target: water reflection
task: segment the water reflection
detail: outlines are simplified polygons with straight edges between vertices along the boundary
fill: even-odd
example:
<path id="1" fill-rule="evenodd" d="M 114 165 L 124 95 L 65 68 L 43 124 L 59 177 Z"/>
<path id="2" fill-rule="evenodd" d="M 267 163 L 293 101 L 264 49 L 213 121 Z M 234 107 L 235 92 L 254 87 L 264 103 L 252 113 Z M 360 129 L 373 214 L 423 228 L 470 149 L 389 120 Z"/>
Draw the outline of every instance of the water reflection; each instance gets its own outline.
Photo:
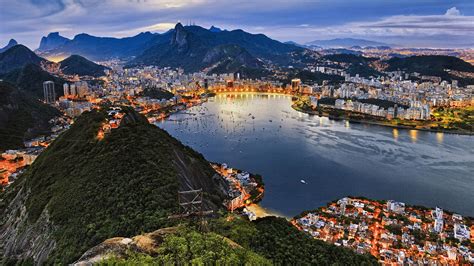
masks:
<path id="1" fill-rule="evenodd" d="M 398 140 L 399 134 L 399 132 L 397 128 L 393 128 L 392 132 L 393 136 L 393 137 L 395 141 Z"/>
<path id="2" fill-rule="evenodd" d="M 436 135 L 436 137 L 438 144 L 442 144 L 443 142 L 444 134 L 441 132 L 437 132 Z"/>
<path id="3" fill-rule="evenodd" d="M 429 206 L 438 206 L 468 215 L 474 216 L 474 200 L 474 137 L 433 133 L 360 124 L 349 124 L 345 121 L 336 121 L 323 117 L 304 115 L 291 109 L 291 99 L 287 96 L 264 96 L 257 94 L 243 94 L 239 96 L 219 95 L 205 104 L 171 116 L 169 120 L 157 124 L 184 143 L 199 151 L 210 161 L 225 162 L 234 167 L 264 175 L 266 190 L 262 205 L 290 216 L 295 215 L 302 211 L 324 205 L 329 201 L 349 195 L 358 195 L 381 199 L 392 199 Z M 300 179 L 306 180 L 308 184 L 301 184 Z"/>
<path id="4" fill-rule="evenodd" d="M 416 143 L 418 134 L 418 130 L 409 130 L 409 135 L 412 142 L 412 143 Z"/>

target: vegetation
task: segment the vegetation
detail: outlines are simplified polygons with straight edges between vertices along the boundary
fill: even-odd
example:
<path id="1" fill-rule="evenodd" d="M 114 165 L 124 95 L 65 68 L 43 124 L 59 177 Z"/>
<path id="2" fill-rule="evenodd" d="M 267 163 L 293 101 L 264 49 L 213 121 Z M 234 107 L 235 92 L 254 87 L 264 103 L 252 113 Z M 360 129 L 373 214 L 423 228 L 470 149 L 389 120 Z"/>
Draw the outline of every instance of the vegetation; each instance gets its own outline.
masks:
<path id="1" fill-rule="evenodd" d="M 9 82 L 15 85 L 26 93 L 31 95 L 39 99 L 44 99 L 43 84 L 44 81 L 53 81 L 55 84 L 55 88 L 56 96 L 58 97 L 63 95 L 63 85 L 65 81 L 62 79 L 52 75 L 45 71 L 39 66 L 34 64 L 28 64 L 22 68 L 14 70 L 0 77 L 4 80 Z"/>
<path id="2" fill-rule="evenodd" d="M 14 70 L 19 69 L 29 64 L 39 65 L 46 60 L 38 56 L 32 51 L 25 46 L 21 45 L 16 45 L 2 53 L 0 53 L 0 74 L 4 74 Z"/>
<path id="3" fill-rule="evenodd" d="M 461 108 L 439 108 L 433 111 L 434 120 L 437 122 L 437 127 L 442 128 L 451 129 L 449 128 L 465 130 L 472 132 L 474 132 L 474 106 L 469 107 Z"/>
<path id="4" fill-rule="evenodd" d="M 250 222 L 239 218 L 235 218 L 230 217 L 230 219 L 219 219 L 213 222 L 211 227 L 215 232 L 231 239 L 240 245 L 249 248 L 259 254 L 271 260 L 273 264 L 280 265 L 359 265 L 363 264 L 368 265 L 377 265 L 376 259 L 369 255 L 359 255 L 348 249 L 331 245 L 319 240 L 314 239 L 305 233 L 300 231 L 293 226 L 286 220 L 282 218 L 272 217 L 267 217 L 259 219 L 254 222 Z"/>
<path id="5" fill-rule="evenodd" d="M 177 192 L 180 184 L 178 176 L 186 176 L 190 185 L 200 184 L 206 192 L 206 205 L 218 206 L 222 201 L 221 194 L 217 192 L 212 179 L 213 170 L 201 155 L 184 146 L 161 129 L 149 124 L 144 117 L 131 111 L 122 120 L 121 126 L 105 136 L 101 141 L 96 139 L 97 133 L 106 116 L 106 111 L 93 111 L 80 116 L 70 129 L 64 133 L 45 150 L 13 186 L 11 195 L 22 185 L 31 192 L 26 201 L 26 208 L 28 215 L 28 223 L 35 223 L 46 209 L 49 213 L 51 222 L 54 226 L 55 249 L 49 257 L 49 262 L 64 264 L 74 261 L 87 249 L 113 236 L 131 236 L 143 232 L 154 230 L 174 223 L 166 218 L 178 209 Z M 180 162 L 184 162 L 184 166 L 176 167 Z"/>
<path id="6" fill-rule="evenodd" d="M 458 80 L 462 85 L 473 84 L 474 82 L 473 78 L 460 78 L 450 74 L 446 69 L 464 72 L 474 72 L 474 66 L 456 57 L 439 55 L 424 55 L 420 56 L 414 56 L 403 58 L 394 57 L 387 61 L 388 67 L 384 70 L 389 71 L 393 71 L 402 70 L 411 73 L 416 72 L 422 75 L 437 76 L 449 81 L 453 80 Z"/>
<path id="7" fill-rule="evenodd" d="M 143 92 L 143 96 L 152 98 L 157 99 L 164 99 L 168 100 L 175 96 L 174 95 L 174 94 L 168 91 L 161 88 L 153 87 L 146 87 Z"/>
<path id="8" fill-rule="evenodd" d="M 48 121 L 55 116 L 60 115 L 57 110 L 43 103 L 26 93 L 20 90 L 13 85 L 6 82 L 0 82 L 0 151 L 8 149 L 15 149 L 23 146 L 23 141 L 35 137 L 40 134 L 46 133 L 50 131 L 50 127 Z"/>
<path id="9" fill-rule="evenodd" d="M 122 259 L 114 257 L 101 262 L 100 264 L 113 265 L 190 265 L 272 265 L 269 260 L 247 249 L 243 248 L 234 242 L 215 233 L 201 233 L 190 229 L 182 228 L 178 233 L 166 236 L 159 248 L 155 251 L 156 255 L 153 256 L 141 254 L 131 254 L 127 259 Z"/>
<path id="10" fill-rule="evenodd" d="M 104 71 L 106 67 L 97 64 L 81 56 L 77 55 L 72 55 L 60 62 L 60 68 L 63 73 L 69 75 L 91 76 L 98 77 L 104 75 Z"/>

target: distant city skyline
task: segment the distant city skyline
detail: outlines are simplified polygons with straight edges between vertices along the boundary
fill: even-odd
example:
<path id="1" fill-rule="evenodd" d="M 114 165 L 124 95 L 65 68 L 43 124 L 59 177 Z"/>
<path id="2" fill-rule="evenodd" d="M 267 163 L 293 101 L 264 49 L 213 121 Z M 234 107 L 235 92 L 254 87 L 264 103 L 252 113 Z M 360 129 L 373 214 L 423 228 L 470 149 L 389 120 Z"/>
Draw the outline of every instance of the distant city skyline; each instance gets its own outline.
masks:
<path id="1" fill-rule="evenodd" d="M 0 29 L 0 47 L 6 45 L 9 39 L 13 38 L 33 49 L 38 48 L 41 37 L 57 31 L 66 37 L 71 38 L 80 33 L 106 37 L 123 37 L 135 35 L 143 31 L 164 32 L 172 28 L 179 21 L 185 25 L 191 22 L 207 28 L 213 25 L 225 29 L 241 29 L 253 33 L 261 33 L 280 41 L 294 41 L 299 43 L 336 38 L 358 38 L 411 47 L 474 47 L 474 1 L 470 0 L 439 1 L 434 0 L 412 1 L 407 0 L 387 1 L 364 0 L 360 1 L 324 0 L 264 1 L 236 0 L 225 1 L 211 0 L 73 0 L 20 0 L 14 1 L 0 0 L 0 15 L 2 22 Z"/>

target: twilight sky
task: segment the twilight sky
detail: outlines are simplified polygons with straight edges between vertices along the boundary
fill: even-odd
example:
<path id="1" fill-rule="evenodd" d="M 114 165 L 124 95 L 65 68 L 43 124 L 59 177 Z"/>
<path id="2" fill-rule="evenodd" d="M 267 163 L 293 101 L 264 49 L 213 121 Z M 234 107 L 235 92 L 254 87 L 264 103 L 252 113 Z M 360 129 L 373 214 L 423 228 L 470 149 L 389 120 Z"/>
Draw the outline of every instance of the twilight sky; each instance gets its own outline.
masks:
<path id="1" fill-rule="evenodd" d="M 70 38 L 79 33 L 87 33 L 92 35 L 120 37 L 131 36 L 143 31 L 163 32 L 171 28 L 180 20 L 184 25 L 191 21 L 204 27 L 216 26 L 230 30 L 240 28 L 253 33 L 263 33 L 277 40 L 286 41 L 290 40 L 303 43 L 315 40 L 343 37 L 361 38 L 408 46 L 431 47 L 448 47 L 461 46 L 474 48 L 474 0 L 224 0 L 0 0 L 0 47 L 4 47 L 10 38 L 14 38 L 20 43 L 36 49 L 42 36 L 54 31 L 59 31 L 61 35 Z"/>

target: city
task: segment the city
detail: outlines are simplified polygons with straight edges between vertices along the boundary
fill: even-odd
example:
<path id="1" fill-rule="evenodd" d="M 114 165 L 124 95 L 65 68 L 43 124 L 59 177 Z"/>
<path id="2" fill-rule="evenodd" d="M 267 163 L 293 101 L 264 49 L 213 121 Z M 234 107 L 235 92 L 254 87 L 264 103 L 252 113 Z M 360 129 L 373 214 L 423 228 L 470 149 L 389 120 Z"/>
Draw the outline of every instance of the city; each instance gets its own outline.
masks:
<path id="1" fill-rule="evenodd" d="M 22 11 L 0 13 L 11 18 L 0 40 L 9 44 L 0 49 L 0 225 L 0 265 L 91 264 L 206 264 L 291 265 L 295 264 L 406 265 L 469 265 L 474 263 L 474 141 L 474 48 L 469 39 L 473 15 L 469 9 L 470 3 L 446 4 L 434 13 L 416 1 L 409 4 L 422 13 L 387 15 L 379 23 L 363 21 L 319 29 L 302 21 L 288 28 L 284 21 L 280 29 L 242 24 L 242 29 L 222 21 L 222 28 L 205 19 L 202 27 L 191 20 L 137 27 L 138 32 L 127 30 L 123 23 L 109 22 L 124 28 L 104 35 L 91 15 L 71 13 L 68 21 L 80 28 L 83 17 L 90 19 L 81 30 L 62 28 L 63 22 L 50 22 L 47 14 L 37 20 L 52 25 L 47 31 L 37 24 L 38 33 L 28 36 L 10 21 L 22 21 Z M 146 8 L 160 13 L 165 6 L 177 14 L 188 11 L 179 3 L 95 3 L 133 18 L 132 9 L 148 18 Z M 2 8 L 28 7 L 42 12 L 74 9 L 93 12 L 91 3 L 35 3 L 21 0 L 22 4 L 0 1 Z M 450 42 L 415 21 L 436 18 L 454 30 L 451 34 L 439 23 L 439 32 L 452 35 Z M 293 9 L 305 15 L 301 7 L 333 10 L 337 4 L 298 3 L 293 8 L 276 2 L 277 9 Z M 183 6 L 211 8 L 206 1 Z M 387 26 L 408 19 L 415 25 Z M 214 7 L 229 16 L 227 9 L 218 2 Z M 314 33 L 326 32 L 326 38 L 315 39 Z M 320 20 L 316 12 L 307 18 Z M 280 11 L 267 10 L 268 14 L 278 15 Z M 353 28 L 351 35 L 343 27 Z M 235 9 L 248 11 L 242 5 Z"/>

